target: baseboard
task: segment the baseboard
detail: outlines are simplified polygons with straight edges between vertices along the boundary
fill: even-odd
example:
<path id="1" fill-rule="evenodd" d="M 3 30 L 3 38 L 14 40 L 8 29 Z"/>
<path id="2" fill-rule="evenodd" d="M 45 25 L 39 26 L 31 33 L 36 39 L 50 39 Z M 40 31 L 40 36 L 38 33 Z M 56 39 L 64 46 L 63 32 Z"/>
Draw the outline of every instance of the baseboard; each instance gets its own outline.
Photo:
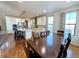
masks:
<path id="1" fill-rule="evenodd" d="M 69 44 L 77 47 L 79 47 L 79 45 L 74 43 Z"/>

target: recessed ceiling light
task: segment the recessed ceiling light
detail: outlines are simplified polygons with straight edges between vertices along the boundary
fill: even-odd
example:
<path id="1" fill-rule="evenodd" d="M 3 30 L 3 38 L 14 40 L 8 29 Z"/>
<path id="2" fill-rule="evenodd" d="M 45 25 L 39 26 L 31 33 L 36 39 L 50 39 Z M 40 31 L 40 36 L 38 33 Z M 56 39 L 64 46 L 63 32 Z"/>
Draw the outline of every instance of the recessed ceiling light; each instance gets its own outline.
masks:
<path id="1" fill-rule="evenodd" d="M 21 3 L 24 1 L 17 1 Z"/>
<path id="2" fill-rule="evenodd" d="M 66 2 L 70 2 L 70 0 L 66 0 Z"/>
<path id="3" fill-rule="evenodd" d="M 45 13 L 48 11 L 45 9 L 42 11 Z"/>

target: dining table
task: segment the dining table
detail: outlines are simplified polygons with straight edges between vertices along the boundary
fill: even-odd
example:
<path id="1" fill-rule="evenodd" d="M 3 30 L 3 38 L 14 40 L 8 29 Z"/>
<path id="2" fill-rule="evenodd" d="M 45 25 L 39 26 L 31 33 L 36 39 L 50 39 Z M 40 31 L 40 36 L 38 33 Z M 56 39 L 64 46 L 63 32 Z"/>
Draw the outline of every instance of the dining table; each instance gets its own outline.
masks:
<path id="1" fill-rule="evenodd" d="M 44 58 L 57 58 L 57 57 L 59 53 L 61 44 L 65 44 L 63 43 L 64 41 L 64 36 L 60 35 L 58 35 L 55 33 L 50 33 L 50 34 L 44 37 L 40 37 L 36 39 L 28 40 L 26 42 L 29 47 L 41 57 Z"/>

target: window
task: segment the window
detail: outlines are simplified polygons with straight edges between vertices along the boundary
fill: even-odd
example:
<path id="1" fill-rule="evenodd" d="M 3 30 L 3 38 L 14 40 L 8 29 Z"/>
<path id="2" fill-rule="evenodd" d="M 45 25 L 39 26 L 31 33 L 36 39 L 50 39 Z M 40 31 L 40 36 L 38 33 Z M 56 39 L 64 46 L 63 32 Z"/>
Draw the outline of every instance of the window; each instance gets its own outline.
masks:
<path id="1" fill-rule="evenodd" d="M 53 16 L 49 16 L 48 19 L 48 29 L 51 33 L 53 30 Z"/>
<path id="2" fill-rule="evenodd" d="M 75 31 L 76 19 L 77 13 L 75 12 L 68 12 L 70 13 L 66 13 L 65 24 L 65 32 L 67 33 L 71 33 L 73 36 Z"/>

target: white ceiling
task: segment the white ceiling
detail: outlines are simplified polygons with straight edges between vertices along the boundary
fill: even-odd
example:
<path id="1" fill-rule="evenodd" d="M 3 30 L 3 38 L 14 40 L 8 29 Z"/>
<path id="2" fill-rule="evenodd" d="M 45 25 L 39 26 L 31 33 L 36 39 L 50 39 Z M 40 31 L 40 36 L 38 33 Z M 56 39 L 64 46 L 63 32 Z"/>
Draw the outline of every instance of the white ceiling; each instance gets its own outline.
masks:
<path id="1" fill-rule="evenodd" d="M 6 13 L 6 15 L 17 16 L 21 17 L 19 16 L 24 17 L 33 17 L 38 16 L 44 14 L 43 10 L 46 9 L 47 10 L 47 14 L 48 13 L 61 9 L 69 7 L 73 5 L 75 5 L 79 4 L 78 0 L 77 2 L 73 1 L 69 2 L 61 1 L 24 1 L 20 2 L 16 1 L 3 1 L 5 2 L 0 1 L 0 11 L 1 11 L 5 13 Z M 26 14 L 21 15 L 21 14 L 24 9 L 25 13 Z"/>

